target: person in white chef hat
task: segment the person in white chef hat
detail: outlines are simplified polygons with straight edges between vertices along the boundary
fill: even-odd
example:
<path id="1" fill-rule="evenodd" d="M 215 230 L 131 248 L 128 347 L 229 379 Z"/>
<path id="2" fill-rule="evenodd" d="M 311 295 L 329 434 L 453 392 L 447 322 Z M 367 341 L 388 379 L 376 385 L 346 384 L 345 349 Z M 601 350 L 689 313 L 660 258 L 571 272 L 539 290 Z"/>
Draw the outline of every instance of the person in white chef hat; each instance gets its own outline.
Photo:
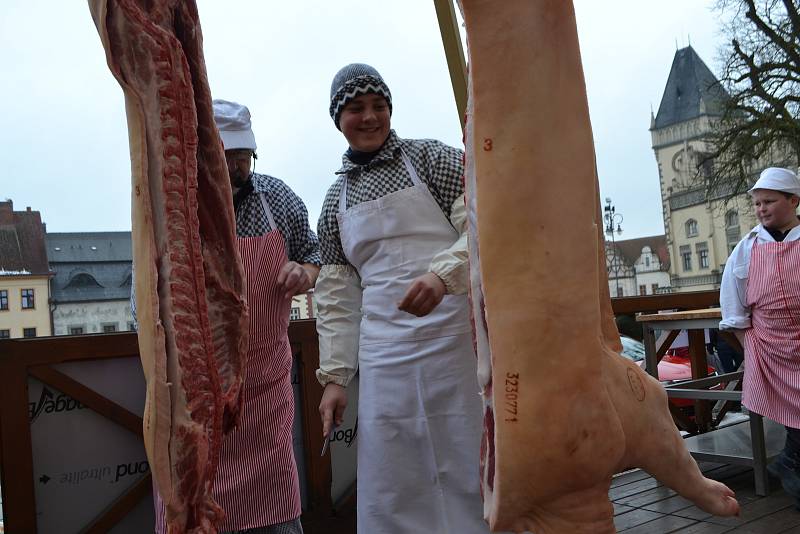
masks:
<path id="1" fill-rule="evenodd" d="M 752 411 L 786 426 L 787 438 L 784 450 L 768 468 L 770 473 L 781 480 L 784 489 L 796 499 L 796 505 L 800 510 L 800 219 L 797 214 L 800 197 L 800 181 L 793 171 L 782 168 L 766 168 L 749 191 L 759 223 L 736 245 L 724 268 L 720 297 L 722 312 L 721 329 L 733 330 L 745 349 L 745 371 L 742 392 L 742 404 Z"/>
<path id="2" fill-rule="evenodd" d="M 213 100 L 214 116 L 223 145 L 234 198 L 237 242 L 245 273 L 250 322 L 241 420 L 237 428 L 224 436 L 212 495 L 226 513 L 220 526 L 222 532 L 246 534 L 302 534 L 299 480 L 293 450 L 292 433 L 295 408 L 291 380 L 292 355 L 287 332 L 292 296 L 313 288 L 319 269 L 320 260 L 318 239 L 310 229 L 305 205 L 285 183 L 274 177 L 251 171 L 257 148 L 248 107 L 225 100 Z M 165 508 L 157 496 L 156 509 L 156 534 L 165 533 Z"/>

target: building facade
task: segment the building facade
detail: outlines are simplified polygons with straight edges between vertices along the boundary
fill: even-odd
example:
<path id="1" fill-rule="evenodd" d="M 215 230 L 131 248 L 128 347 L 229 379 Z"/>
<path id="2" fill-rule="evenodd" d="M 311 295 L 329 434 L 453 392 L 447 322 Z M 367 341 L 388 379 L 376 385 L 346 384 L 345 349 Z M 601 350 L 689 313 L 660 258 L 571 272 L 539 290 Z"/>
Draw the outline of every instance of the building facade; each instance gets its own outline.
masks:
<path id="1" fill-rule="evenodd" d="M 606 251 L 609 291 L 612 297 L 620 297 L 671 292 L 670 261 L 665 236 L 661 235 L 606 243 Z"/>
<path id="2" fill-rule="evenodd" d="M 32 211 L 29 207 L 24 211 L 14 211 L 12 200 L 0 201 L 0 338 L 38 337 L 51 335 L 52 331 L 51 318 L 49 310 L 49 281 L 52 275 L 48 267 L 45 246 L 45 232 L 39 211 Z"/>
<path id="3" fill-rule="evenodd" d="M 293 296 L 290 312 L 290 320 L 307 319 L 316 317 L 316 309 L 313 300 L 313 289 L 305 293 Z"/>
<path id="4" fill-rule="evenodd" d="M 707 194 L 703 177 L 710 169 L 704 161 L 710 149 L 705 140 L 715 121 L 720 117 L 727 94 L 713 74 L 690 45 L 676 52 L 658 112 L 651 120 L 652 146 L 658 166 L 667 251 L 671 260 L 670 269 L 672 291 L 718 290 L 724 265 L 730 252 L 743 235 L 757 223 L 747 194 L 724 201 L 724 190 L 716 194 Z"/>
<path id="5" fill-rule="evenodd" d="M 129 302 L 132 283 L 132 249 L 130 232 L 89 232 L 85 233 L 48 233 L 46 237 L 48 257 L 51 269 L 55 272 L 51 285 L 54 335 L 75 335 L 133 330 L 133 319 Z"/>

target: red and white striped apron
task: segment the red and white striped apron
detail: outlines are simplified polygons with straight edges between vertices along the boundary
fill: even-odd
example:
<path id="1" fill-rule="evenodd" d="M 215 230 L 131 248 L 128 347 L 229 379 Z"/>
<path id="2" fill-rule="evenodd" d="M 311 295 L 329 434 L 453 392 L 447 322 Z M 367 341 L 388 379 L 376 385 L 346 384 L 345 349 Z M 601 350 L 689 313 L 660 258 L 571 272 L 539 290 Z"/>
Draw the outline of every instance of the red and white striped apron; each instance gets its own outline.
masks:
<path id="1" fill-rule="evenodd" d="M 291 380 L 292 355 L 288 335 L 289 313 L 291 302 L 276 285 L 277 276 L 288 260 L 282 234 L 277 228 L 265 199 L 260 197 L 272 230 L 264 236 L 236 238 L 247 282 L 247 299 L 250 315 L 249 342 L 243 396 L 244 403 L 239 427 L 223 438 L 218 469 L 213 489 L 214 498 L 226 512 L 221 526 L 221 532 L 235 531 L 274 525 L 294 520 L 301 515 L 298 473 L 292 446 L 294 402 Z M 156 534 L 165 534 L 165 506 L 156 494 Z"/>
<path id="2" fill-rule="evenodd" d="M 751 312 L 752 327 L 746 331 L 745 344 L 745 366 L 742 402 L 750 410 L 789 427 L 800 428 L 800 241 L 753 244 L 749 266 L 746 299 Z"/>

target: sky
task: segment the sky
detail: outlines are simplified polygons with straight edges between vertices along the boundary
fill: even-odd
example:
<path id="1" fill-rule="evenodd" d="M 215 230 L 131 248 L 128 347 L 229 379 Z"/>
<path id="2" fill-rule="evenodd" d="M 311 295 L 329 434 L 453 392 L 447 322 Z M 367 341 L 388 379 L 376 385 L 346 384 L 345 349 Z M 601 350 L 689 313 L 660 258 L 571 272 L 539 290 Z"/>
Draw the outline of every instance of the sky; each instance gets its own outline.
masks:
<path id="1" fill-rule="evenodd" d="M 294 0 L 288 3 L 264 0 L 197 0 L 204 39 L 204 52 L 213 97 L 240 102 L 250 107 L 259 156 L 255 170 L 281 178 L 306 202 L 314 229 L 323 199 L 348 145 L 328 115 L 330 83 L 338 69 L 349 62 L 365 62 L 379 69 L 394 95 L 392 126 L 402 138 L 436 138 L 462 148 L 462 135 L 432 0 Z M 0 6 L 0 46 L 2 121 L 0 132 L 0 199 L 13 199 L 15 210 L 39 210 L 49 232 L 130 231 L 130 161 L 122 90 L 107 68 L 102 47 L 85 2 L 56 0 L 3 0 Z M 657 170 L 649 129 L 651 109 L 657 111 L 676 49 L 691 44 L 714 73 L 722 37 L 712 0 L 574 0 L 598 164 L 601 198 L 610 197 L 622 217 L 622 240 L 664 233 Z"/>

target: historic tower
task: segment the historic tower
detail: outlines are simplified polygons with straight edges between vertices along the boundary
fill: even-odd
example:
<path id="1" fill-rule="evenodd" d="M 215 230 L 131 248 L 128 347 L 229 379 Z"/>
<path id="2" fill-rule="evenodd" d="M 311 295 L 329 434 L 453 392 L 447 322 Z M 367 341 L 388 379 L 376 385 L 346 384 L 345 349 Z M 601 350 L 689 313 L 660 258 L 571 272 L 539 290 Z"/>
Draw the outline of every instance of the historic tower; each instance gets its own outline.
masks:
<path id="1" fill-rule="evenodd" d="M 711 168 L 702 168 L 701 163 L 709 149 L 703 138 L 722 113 L 722 106 L 727 94 L 717 79 L 691 46 L 676 51 L 657 115 L 651 117 L 652 146 L 658 166 L 666 240 L 671 260 L 670 274 L 672 291 L 697 291 L 718 289 L 722 270 L 728 255 L 743 234 L 757 223 L 750 210 L 747 195 L 742 195 L 726 203 L 718 198 L 707 198 L 704 176 Z"/>

